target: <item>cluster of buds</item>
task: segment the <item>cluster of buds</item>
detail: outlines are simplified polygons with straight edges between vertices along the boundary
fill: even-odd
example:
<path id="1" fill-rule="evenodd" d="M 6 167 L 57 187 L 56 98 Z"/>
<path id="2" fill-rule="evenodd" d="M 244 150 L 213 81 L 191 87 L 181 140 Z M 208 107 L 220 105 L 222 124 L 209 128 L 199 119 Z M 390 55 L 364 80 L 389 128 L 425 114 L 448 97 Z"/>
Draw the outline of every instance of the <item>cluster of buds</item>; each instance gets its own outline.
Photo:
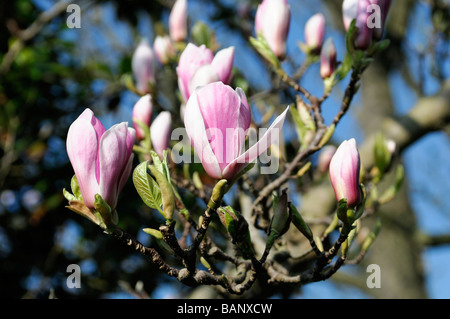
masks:
<path id="1" fill-rule="evenodd" d="M 139 140 L 150 140 L 151 144 L 149 145 L 161 158 L 163 153 L 169 146 L 172 121 L 171 113 L 167 111 L 163 111 L 158 114 L 152 122 L 153 105 L 152 104 L 152 98 L 150 94 L 146 94 L 140 98 L 133 107 L 132 116 L 133 125 L 136 131 L 136 138 Z"/>
<path id="2" fill-rule="evenodd" d="M 219 51 L 214 55 L 213 52 L 204 45 L 199 46 L 189 43 L 186 48 L 181 54 L 178 65 L 176 69 L 178 77 L 178 84 L 180 92 L 185 102 L 189 101 L 189 98 L 196 88 L 207 84 L 219 81 L 225 84 L 229 84 L 231 80 L 234 56 L 235 49 L 232 47 L 226 48 Z"/>
<path id="3" fill-rule="evenodd" d="M 334 72 L 336 70 L 337 64 L 337 53 L 336 48 L 334 42 L 332 38 L 328 38 L 325 42 L 321 51 L 320 60 L 321 61 L 320 68 L 320 74 L 323 79 L 330 77 Z"/>
<path id="4" fill-rule="evenodd" d="M 137 91 L 142 95 L 151 92 L 150 88 L 154 85 L 156 73 L 156 64 L 158 60 L 163 65 L 167 64 L 176 57 L 176 51 L 173 42 L 183 41 L 187 35 L 187 0 L 177 0 L 173 6 L 169 18 L 169 35 L 157 35 L 154 40 L 152 48 L 146 39 L 143 39 L 136 48 L 132 57 L 132 70 L 136 84 Z"/>

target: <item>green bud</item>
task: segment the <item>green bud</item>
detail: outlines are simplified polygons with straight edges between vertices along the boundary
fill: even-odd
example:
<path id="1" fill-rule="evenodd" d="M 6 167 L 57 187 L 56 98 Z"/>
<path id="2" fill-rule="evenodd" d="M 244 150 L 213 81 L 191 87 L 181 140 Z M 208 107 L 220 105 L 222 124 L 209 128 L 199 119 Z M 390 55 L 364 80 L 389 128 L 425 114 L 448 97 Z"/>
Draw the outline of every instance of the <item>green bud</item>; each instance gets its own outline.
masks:
<path id="1" fill-rule="evenodd" d="M 298 176 L 296 177 L 300 177 L 302 176 L 310 169 L 312 164 L 310 163 L 312 162 L 308 162 L 300 168 L 296 175 Z"/>
<path id="2" fill-rule="evenodd" d="M 285 188 L 281 194 L 276 205 L 270 227 L 270 233 L 273 233 L 277 238 L 283 235 L 289 228 L 291 220 L 291 212 L 288 208 L 288 198 L 287 193 Z"/>
<path id="3" fill-rule="evenodd" d="M 307 239 L 311 240 L 313 239 L 313 235 L 311 230 L 309 226 L 306 224 L 301 215 L 295 206 L 291 203 L 290 204 L 289 209 L 291 210 L 292 218 L 292 222 L 297 228 Z"/>
<path id="4" fill-rule="evenodd" d="M 171 185 L 165 176 L 153 165 L 149 165 L 149 169 L 155 178 L 161 190 L 163 209 L 164 215 L 166 219 L 171 220 L 173 216 L 173 214 L 175 207 L 175 202 L 173 190 Z"/>
<path id="5" fill-rule="evenodd" d="M 314 239 L 314 241 L 316 245 L 320 252 L 323 252 L 324 250 L 323 244 L 319 236 L 315 236 Z"/>
<path id="6" fill-rule="evenodd" d="M 203 266 L 209 270 L 211 269 L 211 267 L 207 260 L 202 256 L 200 258 L 200 262 L 201 262 Z"/>
<path id="7" fill-rule="evenodd" d="M 222 200 L 223 196 L 225 195 L 228 190 L 228 182 L 226 179 L 222 179 L 217 182 L 212 192 L 212 194 L 209 202 L 208 205 L 211 209 L 216 209 Z"/>
<path id="8" fill-rule="evenodd" d="M 194 42 L 199 45 L 203 44 L 208 48 L 213 50 L 214 51 L 215 50 L 217 45 L 215 41 L 215 35 L 213 31 L 209 28 L 207 24 L 201 21 L 197 21 L 194 25 L 191 30 L 191 36 Z"/>
<path id="9" fill-rule="evenodd" d="M 302 100 L 298 100 L 297 103 L 297 107 L 300 118 L 304 124 L 307 130 L 309 130 L 315 132 L 316 130 L 316 126 L 310 110 L 309 108 Z"/>
<path id="10" fill-rule="evenodd" d="M 224 207 L 218 207 L 217 212 L 221 222 L 225 227 L 234 244 L 240 249 L 243 254 L 245 258 L 250 258 L 254 253 L 250 235 L 248 223 L 245 219 L 240 213 L 229 206 Z"/>
<path id="11" fill-rule="evenodd" d="M 111 208 L 101 196 L 100 194 L 95 194 L 94 207 L 95 209 L 100 215 L 103 223 L 106 227 L 107 228 L 112 225 L 116 225 L 118 220 L 114 220 L 113 214 Z"/>
<path id="12" fill-rule="evenodd" d="M 335 125 L 333 123 L 332 125 L 328 127 L 325 133 L 319 143 L 319 146 L 322 147 L 326 144 L 328 143 L 328 142 L 331 138 L 334 133 L 335 129 Z"/>
<path id="13" fill-rule="evenodd" d="M 194 171 L 192 176 L 192 180 L 194 185 L 197 189 L 202 190 L 203 188 L 203 184 L 201 180 L 200 175 L 198 171 Z"/>
<path id="14" fill-rule="evenodd" d="M 162 233 L 158 230 L 150 228 L 145 228 L 141 230 L 145 231 L 144 232 L 154 237 L 159 240 L 162 240 L 163 238 L 163 237 Z"/>
<path id="15" fill-rule="evenodd" d="M 71 180 L 71 186 L 72 194 L 75 196 L 76 200 L 83 201 L 80 188 L 78 183 L 76 175 L 73 175 L 72 179 Z"/>
<path id="16" fill-rule="evenodd" d="M 391 162 L 392 156 L 391 152 L 388 148 L 387 142 L 383 134 L 382 133 L 378 133 L 375 138 L 374 153 L 375 164 L 378 169 L 378 176 L 377 180 L 381 179 L 381 178 L 383 174 L 389 166 Z"/>

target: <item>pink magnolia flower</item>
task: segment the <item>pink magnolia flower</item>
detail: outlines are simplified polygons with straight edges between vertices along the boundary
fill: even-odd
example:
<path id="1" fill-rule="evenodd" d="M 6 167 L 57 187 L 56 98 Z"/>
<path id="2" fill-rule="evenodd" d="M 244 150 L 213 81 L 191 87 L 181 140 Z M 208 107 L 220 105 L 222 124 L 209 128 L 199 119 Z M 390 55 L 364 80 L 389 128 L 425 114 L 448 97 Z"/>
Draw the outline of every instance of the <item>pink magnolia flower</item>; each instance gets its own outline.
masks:
<path id="1" fill-rule="evenodd" d="M 228 85 L 231 79 L 235 49 L 232 47 L 226 48 L 219 51 L 214 56 L 211 50 L 202 45 L 198 47 L 190 42 L 180 56 L 179 63 L 176 69 L 178 77 L 178 85 L 182 96 L 185 102 L 187 102 L 191 94 L 196 87 L 208 84 L 213 82 L 220 81 Z"/>
<path id="2" fill-rule="evenodd" d="M 314 53 L 319 53 L 322 46 L 323 40 L 324 39 L 326 22 L 324 15 L 322 13 L 318 13 L 309 18 L 305 25 L 305 40 L 306 44 L 310 49 Z"/>
<path id="3" fill-rule="evenodd" d="M 341 143 L 330 162 L 329 169 L 330 180 L 335 193 L 336 198 L 338 201 L 344 198 L 348 199 L 346 204 L 350 207 L 354 207 L 360 203 L 362 195 L 359 182 L 360 170 L 360 159 L 355 139 L 352 138 Z"/>
<path id="4" fill-rule="evenodd" d="M 152 99 L 151 94 L 146 94 L 139 99 L 136 103 L 133 108 L 132 115 L 133 125 L 136 131 L 136 137 L 140 140 L 144 138 L 144 133 L 140 126 L 135 123 L 135 120 L 142 122 L 148 126 L 150 125 L 153 110 Z"/>
<path id="5" fill-rule="evenodd" d="M 99 193 L 108 204 L 113 211 L 116 207 L 118 196 L 125 184 L 131 172 L 133 159 L 134 156 L 132 152 L 135 136 L 135 129 L 129 128 L 126 122 L 119 123 L 106 130 L 90 109 L 86 109 L 71 125 L 68 132 L 66 144 L 68 155 L 78 181 L 84 203 L 89 208 L 94 208 L 95 195 Z"/>
<path id="6" fill-rule="evenodd" d="M 165 151 L 169 146 L 170 139 L 171 133 L 171 126 L 172 120 L 170 112 L 166 111 L 163 111 L 156 116 L 150 127 L 150 133 L 152 142 L 152 146 L 155 152 L 162 158 L 164 149 Z"/>
<path id="7" fill-rule="evenodd" d="M 244 92 L 239 87 L 235 90 L 221 82 L 214 82 L 203 87 L 197 88 L 190 98 L 186 106 L 184 121 L 186 130 L 192 144 L 205 170 L 210 177 L 217 179 L 231 179 L 268 148 L 275 139 L 277 131 L 281 130 L 288 109 L 278 116 L 260 140 L 243 153 L 246 134 L 251 122 L 251 112 Z"/>
<path id="8" fill-rule="evenodd" d="M 169 18 L 169 30 L 170 36 L 174 42 L 182 41 L 186 38 L 187 34 L 187 0 L 177 0 L 173 6 Z"/>
<path id="9" fill-rule="evenodd" d="M 153 48 L 157 58 L 160 63 L 164 65 L 168 63 L 170 60 L 176 56 L 176 52 L 172 42 L 169 36 L 165 35 L 166 36 L 158 36 L 160 35 L 156 36 L 153 44 Z"/>
<path id="10" fill-rule="evenodd" d="M 337 54 L 335 46 L 332 38 L 328 38 L 324 43 L 321 52 L 320 60 L 321 58 L 320 71 L 321 77 L 324 79 L 329 77 L 332 75 L 336 68 L 337 64 Z"/>
<path id="11" fill-rule="evenodd" d="M 263 2 L 258 6 L 255 18 L 255 30 L 256 34 L 260 33 L 264 36 L 273 52 L 280 60 L 284 59 L 286 52 L 286 42 L 289 30 L 291 13 L 290 12 L 290 6 L 286 0 L 263 0 Z"/>
<path id="12" fill-rule="evenodd" d="M 156 62 L 154 52 L 148 43 L 145 39 L 140 42 L 135 51 L 132 57 L 132 71 L 136 82 L 136 86 L 137 90 L 144 94 L 149 92 L 149 83 L 155 83 Z"/>

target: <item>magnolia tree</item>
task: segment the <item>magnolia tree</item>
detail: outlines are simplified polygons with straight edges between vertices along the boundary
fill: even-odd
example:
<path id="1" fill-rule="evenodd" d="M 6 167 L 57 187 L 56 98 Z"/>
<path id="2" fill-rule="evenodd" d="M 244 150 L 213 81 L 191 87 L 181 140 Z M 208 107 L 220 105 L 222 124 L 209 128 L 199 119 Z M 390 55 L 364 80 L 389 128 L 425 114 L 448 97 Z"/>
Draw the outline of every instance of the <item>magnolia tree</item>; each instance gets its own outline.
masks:
<path id="1" fill-rule="evenodd" d="M 297 92 L 296 98 L 264 131 L 252 118 L 251 106 L 242 87 L 232 87 L 234 47 L 218 49 L 187 42 L 187 0 L 177 0 L 169 14 L 169 35 L 156 37 L 153 49 L 145 39 L 137 47 L 132 60 L 134 80 L 133 90 L 142 96 L 133 108 L 133 129 L 123 122 L 106 129 L 90 109 L 86 109 L 69 128 L 67 139 L 67 151 L 75 173 L 71 183 L 72 193 L 64 191 L 70 210 L 80 214 L 99 226 L 103 231 L 144 255 L 164 273 L 189 286 L 213 285 L 231 294 L 244 294 L 260 278 L 271 284 L 285 283 L 302 285 L 327 279 L 347 263 L 357 263 L 369 249 L 379 230 L 379 225 L 360 237 L 364 218 L 376 213 L 378 207 L 393 198 L 402 180 L 402 166 L 391 166 L 396 143 L 379 136 L 374 147 L 374 162 L 362 167 L 355 139 L 346 140 L 336 149 L 329 148 L 328 144 L 336 127 L 349 109 L 362 75 L 374 56 L 389 45 L 389 39 L 382 40 L 384 23 L 391 1 L 346 0 L 343 4 L 343 19 L 347 32 L 344 59 L 338 65 L 336 49 L 332 38 L 324 39 L 326 20 L 322 13 L 316 13 L 305 25 L 305 42 L 302 46 L 309 63 L 319 63 L 324 90 L 322 96 L 316 96 L 283 70 L 282 61 L 286 59 L 286 43 L 292 16 L 287 0 L 264 0 L 257 8 L 255 19 L 255 36 L 249 38 L 250 43 L 282 81 Z M 120 227 L 119 195 L 131 174 L 137 192 L 145 204 L 163 216 L 165 223 L 156 228 L 144 228 L 177 262 L 167 260 L 154 248 L 146 247 Z M 302 210 L 290 199 L 302 193 L 302 189 L 289 181 L 317 171 L 328 176 L 336 198 L 336 211 L 321 228 L 314 229 Z M 155 79 L 157 59 L 161 64 L 176 65 L 180 98 L 180 115 L 185 128 L 172 128 L 171 113 L 161 110 L 152 121 L 153 109 L 152 95 L 159 89 Z M 294 121 L 299 141 L 297 153 L 293 159 L 283 159 L 278 148 L 284 122 L 289 115 Z M 310 245 L 295 262 L 302 272 L 295 271 L 279 256 L 290 252 L 283 247 L 283 235 L 293 228 L 296 236 Z M 337 84 L 346 78 L 349 73 L 350 78 L 342 98 L 341 108 L 330 124 L 325 122 L 321 107 Z M 398 178 L 387 192 L 379 195 L 376 187 L 388 169 L 398 170 Z M 239 205 L 226 199 L 225 195 L 233 189 L 251 194 L 251 205 Z M 186 205 L 186 191 L 199 200 L 199 205 Z M 320 152 L 319 166 L 311 165 L 311 155 Z M 202 163 L 203 170 L 191 171 L 191 163 Z M 350 246 L 357 246 L 357 255 L 349 257 Z M 175 136 L 185 136 L 179 143 L 171 144 Z M 340 233 L 335 240 L 330 240 L 332 232 Z M 264 180 L 264 186 L 256 187 L 258 180 Z M 140 162 L 135 165 L 135 156 Z"/>
<path id="2" fill-rule="evenodd" d="M 188 0 L 177 0 L 171 8 L 167 30 L 156 36 L 152 45 L 145 39 L 137 45 L 131 61 L 132 77 L 125 77 L 127 88 L 140 96 L 132 111 L 133 125 L 123 122 L 106 129 L 89 107 L 68 127 L 66 148 L 74 173 L 69 190 L 63 190 L 69 209 L 87 218 L 119 245 L 124 245 L 143 255 L 164 274 L 187 286 L 212 286 L 224 295 L 245 295 L 256 284 L 271 287 L 282 285 L 299 286 L 329 279 L 347 264 L 361 263 L 381 229 L 381 222 L 365 224 L 366 219 L 377 215 L 379 209 L 395 197 L 403 181 L 403 166 L 395 161 L 396 154 L 405 142 L 401 136 L 378 133 L 365 144 L 363 157 L 353 136 L 332 145 L 335 129 L 350 109 L 365 72 L 376 56 L 389 47 L 391 41 L 384 37 L 384 28 L 391 4 L 388 0 L 344 0 L 339 14 L 345 27 L 345 51 L 337 52 L 333 37 L 325 38 L 327 22 L 324 13 L 319 12 L 311 16 L 304 26 L 304 42 L 299 45 L 306 58 L 295 74 L 288 74 L 283 65 L 289 60 L 286 42 L 294 17 L 287 0 L 262 0 L 256 9 L 252 35 L 248 37 L 248 43 L 264 62 L 268 73 L 282 86 L 295 92 L 290 102 L 266 110 L 261 119 L 256 119 L 246 85 L 234 63 L 237 46 L 219 47 L 213 33 L 204 23 L 188 29 Z M 157 245 L 145 246 L 121 226 L 121 203 L 129 200 L 120 193 L 132 186 L 152 214 L 160 214 L 161 224 L 140 227 Z M 311 213 L 298 201 L 317 185 L 324 185 L 334 192 L 332 212 Z M 161 66 L 172 71 L 178 84 L 177 91 L 171 92 L 175 105 L 168 111 L 156 100 L 161 93 L 156 74 Z M 300 84 L 305 71 L 317 63 L 323 86 L 322 94 L 313 94 L 309 83 Z M 325 120 L 322 107 L 332 93 L 340 96 L 340 107 L 330 122 Z M 289 143 L 292 156 L 287 156 L 283 130 L 295 128 L 296 140 Z M 390 171 L 395 176 L 381 192 L 378 187 Z M 330 201 L 326 192 L 318 201 Z M 346 88 L 336 93 L 336 87 Z"/>

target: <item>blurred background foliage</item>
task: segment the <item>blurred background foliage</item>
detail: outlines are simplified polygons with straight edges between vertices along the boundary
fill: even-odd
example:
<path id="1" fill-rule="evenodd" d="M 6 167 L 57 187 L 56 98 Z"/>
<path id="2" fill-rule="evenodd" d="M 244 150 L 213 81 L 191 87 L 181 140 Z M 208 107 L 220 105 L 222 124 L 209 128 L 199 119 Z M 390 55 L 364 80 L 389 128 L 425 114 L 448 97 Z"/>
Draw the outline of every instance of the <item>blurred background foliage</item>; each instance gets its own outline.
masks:
<path id="1" fill-rule="evenodd" d="M 82 29 L 68 29 L 66 6 L 50 0 L 0 1 L 0 283 L 0 298 L 79 298 L 139 297 L 147 294 L 154 298 L 187 296 L 192 290 L 162 274 L 142 257 L 131 252 L 100 232 L 98 227 L 66 209 L 61 189 L 68 188 L 73 174 L 65 149 L 65 138 L 69 126 L 87 106 L 93 109 L 107 128 L 118 121 L 131 121 L 131 110 L 138 97 L 125 87 L 124 74 L 131 74 L 131 56 L 141 36 L 152 42 L 156 33 L 167 32 L 168 16 L 173 0 L 80 1 Z M 391 48 L 376 61 L 393 75 L 389 84 L 394 95 L 396 112 L 403 113 L 421 96 L 435 93 L 449 74 L 449 1 L 416 1 L 398 0 L 389 16 L 405 15 L 407 31 L 398 31 L 393 21 L 388 36 L 392 41 Z M 234 85 L 244 86 L 248 96 L 264 91 L 268 100 L 280 104 L 292 102 L 293 92 L 286 88 L 274 93 L 270 88 L 279 84 L 265 68 L 264 64 L 246 42 L 253 33 L 253 20 L 258 1 L 189 0 L 190 27 L 202 19 L 216 33 L 218 46 L 236 45 Z M 436 211 L 442 228 L 436 227 L 438 235 L 449 235 L 450 206 L 448 196 L 450 174 L 448 170 L 449 147 L 447 134 L 440 133 L 431 152 L 420 158 L 437 168 L 431 172 L 439 186 L 424 183 L 418 190 L 426 198 L 418 204 L 423 210 Z M 327 17 L 327 34 L 342 40 L 343 34 L 340 18 L 340 1 L 289 1 L 295 18 L 292 22 L 288 48 L 289 59 L 283 66 L 291 72 L 304 58 L 295 44 L 303 38 L 303 25 L 312 14 L 321 10 Z M 157 247 L 141 229 L 145 227 L 156 227 L 162 221 L 142 204 L 130 181 L 120 196 L 119 213 L 121 226 L 145 244 Z M 158 106 L 179 115 L 175 74 L 173 66 L 158 68 Z M 280 291 L 261 292 L 260 296 L 312 297 L 367 297 L 371 294 L 363 291 L 347 293 L 325 285 L 321 295 L 293 289 L 283 295 Z M 449 270 L 431 266 L 423 271 L 422 296 L 450 297 L 449 292 L 432 287 L 429 280 L 443 278 L 446 286 L 450 283 Z M 336 132 L 337 138 L 358 135 L 362 141 L 364 136 L 357 124 L 357 119 L 349 115 Z M 68 264 L 79 264 L 82 271 L 82 289 L 69 289 L 66 285 Z M 322 84 L 314 66 L 302 82 L 313 92 L 321 92 Z M 446 249 L 439 260 L 449 266 L 450 255 Z M 423 167 L 411 161 L 409 168 L 414 171 Z M 427 160 L 435 153 L 437 162 Z M 428 257 L 419 253 L 418 262 Z M 394 93 L 401 90 L 404 96 L 400 98 Z M 422 176 L 409 175 L 417 182 Z M 426 31 L 422 33 L 418 25 L 425 25 Z M 286 148 L 290 153 L 296 142 Z M 41 15 L 46 12 L 54 14 L 50 17 Z M 419 222 L 426 218 L 418 214 Z M 293 138 L 288 131 L 287 141 Z M 411 194 L 417 189 L 409 188 Z"/>

